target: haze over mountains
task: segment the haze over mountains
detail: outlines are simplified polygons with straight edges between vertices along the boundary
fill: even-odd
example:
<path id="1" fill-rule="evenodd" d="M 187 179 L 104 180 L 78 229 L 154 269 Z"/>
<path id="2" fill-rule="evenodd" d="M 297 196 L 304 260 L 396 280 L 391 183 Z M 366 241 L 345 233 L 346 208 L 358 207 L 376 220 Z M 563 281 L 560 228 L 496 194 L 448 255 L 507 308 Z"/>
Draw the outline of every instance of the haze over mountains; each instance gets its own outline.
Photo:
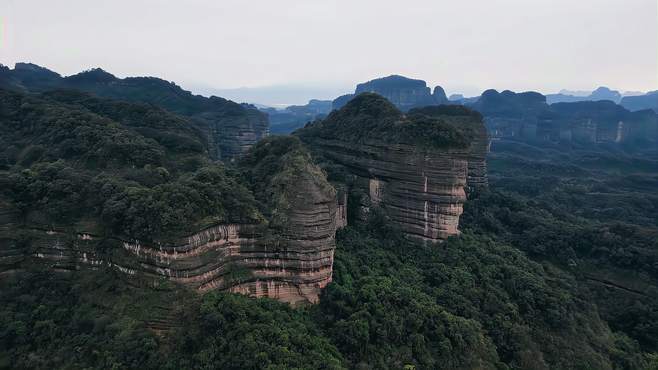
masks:
<path id="1" fill-rule="evenodd" d="M 13 70 L 0 65 L 0 87 L 23 92 L 40 92 L 52 89 L 75 89 L 90 92 L 104 97 L 155 104 L 182 115 L 190 117 L 200 130 L 205 131 L 211 153 L 216 158 L 231 159 L 243 154 L 248 148 L 267 135 L 268 131 L 267 117 L 253 106 L 243 105 L 215 96 L 208 98 L 185 91 L 174 83 L 151 77 L 132 77 L 121 79 L 99 68 L 64 77 L 43 67 L 28 63 L 17 63 Z"/>

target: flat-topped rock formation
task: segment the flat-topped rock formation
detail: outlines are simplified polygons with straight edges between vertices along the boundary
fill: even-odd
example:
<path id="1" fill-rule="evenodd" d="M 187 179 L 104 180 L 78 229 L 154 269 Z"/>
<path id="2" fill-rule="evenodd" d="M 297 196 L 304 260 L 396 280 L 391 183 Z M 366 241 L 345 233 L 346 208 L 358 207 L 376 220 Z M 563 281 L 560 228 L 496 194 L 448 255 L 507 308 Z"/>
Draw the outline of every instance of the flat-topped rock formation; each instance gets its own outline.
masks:
<path id="1" fill-rule="evenodd" d="M 658 142 L 658 116 L 651 110 L 632 112 L 610 100 L 565 102 L 548 105 L 545 96 L 535 92 L 516 93 L 509 91 L 498 92 L 494 90 L 486 90 L 477 102 L 468 105 L 483 115 L 490 137 L 495 140 L 503 138 L 534 142 L 619 143 Z M 600 95 L 606 91 L 600 90 Z"/>
<path id="2" fill-rule="evenodd" d="M 458 234 L 459 219 L 469 186 L 474 190 L 487 186 L 485 156 L 488 147 L 486 133 L 480 114 L 462 106 L 442 106 L 411 110 L 406 116 L 386 99 L 376 94 L 364 93 L 351 100 L 345 107 L 329 115 L 327 119 L 313 123 L 295 133 L 326 163 L 329 180 L 347 188 L 350 195 L 350 201 L 358 201 L 359 213 L 353 217 L 362 218 L 374 207 L 380 207 L 410 237 L 430 242 L 436 242 Z"/>
<path id="3" fill-rule="evenodd" d="M 449 104 L 444 90 L 439 86 L 435 87 L 432 92 L 424 80 L 412 79 L 398 75 L 392 75 L 390 76 L 376 79 L 363 83 L 357 84 L 354 94 L 350 94 L 342 96 L 334 100 L 333 105 L 333 109 L 338 109 L 345 105 L 349 100 L 362 93 L 367 92 L 379 94 L 387 99 L 399 109 L 403 111 L 407 111 L 413 108 L 434 105 Z"/>

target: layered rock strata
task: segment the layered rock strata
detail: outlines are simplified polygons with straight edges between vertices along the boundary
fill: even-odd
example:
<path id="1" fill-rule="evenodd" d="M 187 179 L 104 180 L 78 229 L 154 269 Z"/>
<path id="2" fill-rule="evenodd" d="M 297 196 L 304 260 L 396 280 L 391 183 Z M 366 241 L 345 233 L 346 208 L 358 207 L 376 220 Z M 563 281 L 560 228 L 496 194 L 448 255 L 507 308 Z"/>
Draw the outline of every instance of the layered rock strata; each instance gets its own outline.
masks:
<path id="1" fill-rule="evenodd" d="M 133 284 L 158 285 L 164 278 L 202 292 L 213 290 L 225 290 L 257 297 L 269 297 L 296 305 L 317 302 L 321 289 L 331 281 L 337 223 L 342 221 L 335 189 L 328 183 L 322 171 L 314 164 L 297 139 L 280 137 L 266 140 L 256 148 L 256 154 L 247 156 L 248 167 L 243 168 L 254 185 L 252 190 L 263 206 L 264 222 L 256 224 L 219 224 L 179 239 L 144 243 L 121 235 L 107 234 L 107 230 L 99 226 L 98 220 L 87 220 L 65 225 L 54 225 L 38 215 L 23 215 L 16 207 L 0 198 L 0 275 L 38 266 L 56 271 L 69 272 L 87 268 L 112 268 L 126 275 Z M 271 152 L 271 146 L 283 151 Z"/>
<path id="2" fill-rule="evenodd" d="M 23 244 L 14 237 L 16 229 L 8 230 L 16 222 L 7 211 L 0 215 L 3 223 L 0 240 L 0 274 L 38 265 L 58 271 L 73 271 L 86 268 L 111 267 L 149 285 L 157 284 L 162 279 L 171 280 L 201 292 L 218 289 L 241 293 L 257 297 L 269 297 L 293 304 L 313 303 L 317 302 L 320 290 L 331 281 L 333 258 L 335 243 L 336 197 L 322 199 L 290 214 L 291 229 L 297 230 L 294 234 L 276 235 L 264 225 L 237 224 L 217 225 L 171 243 L 155 245 L 141 243 L 135 240 L 125 240 L 66 229 L 35 228 L 22 230 L 21 234 L 29 236 L 29 244 Z"/>
<path id="3" fill-rule="evenodd" d="M 468 186 L 476 190 L 487 186 L 485 157 L 488 145 L 486 131 L 478 114 L 464 108 L 447 108 L 436 107 L 411 111 L 407 117 L 403 115 L 382 98 L 373 94 L 364 94 L 354 99 L 344 108 L 322 121 L 296 132 L 318 156 L 338 166 L 344 173 L 336 177 L 349 179 L 348 189 L 353 194 L 364 194 L 359 200 L 362 211 L 360 218 L 374 206 L 382 207 L 391 219 L 399 225 L 404 233 L 411 237 L 431 242 L 436 242 L 458 234 L 459 218 L 462 213 Z M 460 137 L 453 142 L 439 143 L 443 135 Z M 349 136 L 350 128 L 354 130 L 353 136 Z M 410 135 L 403 134 L 410 129 Z"/>

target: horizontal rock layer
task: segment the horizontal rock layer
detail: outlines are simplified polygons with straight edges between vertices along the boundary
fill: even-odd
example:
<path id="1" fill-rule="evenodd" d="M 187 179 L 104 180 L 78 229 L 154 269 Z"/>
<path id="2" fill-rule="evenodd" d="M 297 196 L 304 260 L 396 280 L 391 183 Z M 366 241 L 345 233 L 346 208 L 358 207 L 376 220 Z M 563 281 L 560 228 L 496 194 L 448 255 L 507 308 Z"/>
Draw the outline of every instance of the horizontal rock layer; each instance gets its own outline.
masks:
<path id="1" fill-rule="evenodd" d="M 448 149 L 444 151 L 420 150 L 413 146 L 400 144 L 394 145 L 371 142 L 357 146 L 336 140 L 314 139 L 312 144 L 314 148 L 326 158 L 345 167 L 354 177 L 353 186 L 368 196 L 361 204 L 366 211 L 371 205 L 379 205 L 385 208 L 390 218 L 398 224 L 407 235 L 431 242 L 439 241 L 458 233 L 459 218 L 463 211 L 463 204 L 466 199 L 466 191 L 467 179 L 475 189 L 487 185 L 486 175 L 485 152 L 473 154 L 468 150 Z M 486 135 L 482 144 L 486 151 Z"/>
<path id="2" fill-rule="evenodd" d="M 78 226 L 54 229 L 50 226 L 25 226 L 20 214 L 8 204 L 0 203 L 0 274 L 35 266 L 40 266 L 58 271 L 73 271 L 85 268 L 111 267 L 124 273 L 136 282 L 156 286 L 161 279 L 168 279 L 201 292 L 217 289 L 247 294 L 257 297 L 269 297 L 296 305 L 317 302 L 321 289 L 331 281 L 337 222 L 341 220 L 335 190 L 323 179 L 303 173 L 290 181 L 295 186 L 284 193 L 291 207 L 277 210 L 280 215 L 277 226 L 262 224 L 239 224 L 217 225 L 198 232 L 175 242 L 148 244 L 107 236 L 91 235 Z"/>
<path id="3" fill-rule="evenodd" d="M 9 238 L 0 238 L 0 271 L 5 272 L 31 265 L 45 264 L 48 268 L 67 271 L 108 266 L 154 285 L 163 277 L 202 292 L 216 289 L 234 291 L 260 297 L 268 297 L 295 304 L 306 302 L 316 303 L 321 289 L 331 281 L 333 257 L 335 242 L 333 229 L 335 214 L 327 212 L 323 217 L 329 227 L 306 240 L 283 240 L 271 237 L 261 225 L 218 225 L 182 239 L 176 244 L 153 246 L 143 245 L 135 241 L 107 240 L 89 234 L 47 230 L 29 230 L 31 244 L 21 247 L 16 240 Z M 111 251 L 107 253 L 99 252 L 101 244 L 112 245 Z"/>

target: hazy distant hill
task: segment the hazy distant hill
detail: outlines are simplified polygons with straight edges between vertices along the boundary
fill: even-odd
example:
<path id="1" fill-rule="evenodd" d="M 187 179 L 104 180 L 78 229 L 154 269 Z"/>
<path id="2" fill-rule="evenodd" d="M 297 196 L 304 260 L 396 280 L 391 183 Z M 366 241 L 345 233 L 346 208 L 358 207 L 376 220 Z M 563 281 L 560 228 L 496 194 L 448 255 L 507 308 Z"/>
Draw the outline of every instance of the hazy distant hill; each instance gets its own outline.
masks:
<path id="1" fill-rule="evenodd" d="M 566 91 L 556 94 L 550 94 L 546 95 L 547 101 L 550 104 L 564 102 L 593 101 L 608 100 L 618 103 L 622 100 L 622 94 L 618 91 L 610 89 L 606 87 L 600 87 L 595 90 L 589 94 L 585 95 L 579 95 L 583 92 L 575 92 L 580 94 L 578 95 L 567 94 Z"/>
<path id="2" fill-rule="evenodd" d="M 627 143 L 631 144 L 642 143 L 655 145 L 658 141 L 658 116 L 649 110 L 631 112 L 620 105 L 608 100 L 566 102 L 547 104 L 547 97 L 535 92 L 516 93 L 511 91 L 504 91 L 500 93 L 495 90 L 489 90 L 484 92 L 478 101 L 468 105 L 484 115 L 487 128 L 492 139 L 510 138 L 536 143 L 544 142 L 563 143 Z M 602 92 L 592 96 L 600 96 L 606 93 Z"/>
<path id="3" fill-rule="evenodd" d="M 40 92 L 55 89 L 73 89 L 92 93 L 104 97 L 128 101 L 150 103 L 179 114 L 193 118 L 194 123 L 206 134 L 212 157 L 230 160 L 243 154 L 259 140 L 268 134 L 268 125 L 267 116 L 252 106 L 239 104 L 222 98 L 213 96 L 208 98 L 190 93 L 174 83 L 153 77 L 130 77 L 121 79 L 99 68 L 64 77 L 45 68 L 33 64 L 17 63 L 13 70 L 4 66 L 0 67 L 0 87 L 21 92 Z"/>
<path id="4" fill-rule="evenodd" d="M 658 113 L 658 91 L 654 91 L 648 93 L 644 95 L 632 96 L 627 96 L 622 99 L 620 104 L 626 108 L 632 111 L 647 109 L 651 109 Z"/>
<path id="5" fill-rule="evenodd" d="M 362 93 L 367 92 L 376 93 L 386 98 L 398 108 L 403 111 L 407 111 L 414 108 L 433 105 L 448 104 L 448 100 L 444 90 L 439 86 L 435 87 L 432 92 L 424 80 L 412 79 L 398 75 L 392 75 L 390 76 L 376 79 L 363 83 L 358 84 L 355 90 L 355 93 L 342 96 L 334 100 L 333 105 L 333 109 L 339 109 L 355 96 Z"/>
<path id="6" fill-rule="evenodd" d="M 304 126 L 307 123 L 324 117 L 332 111 L 332 101 L 328 100 L 320 100 L 312 99 L 305 105 L 295 105 L 289 106 L 284 109 L 266 108 L 260 110 L 268 114 L 270 125 L 270 132 L 273 134 L 286 134 Z"/>

